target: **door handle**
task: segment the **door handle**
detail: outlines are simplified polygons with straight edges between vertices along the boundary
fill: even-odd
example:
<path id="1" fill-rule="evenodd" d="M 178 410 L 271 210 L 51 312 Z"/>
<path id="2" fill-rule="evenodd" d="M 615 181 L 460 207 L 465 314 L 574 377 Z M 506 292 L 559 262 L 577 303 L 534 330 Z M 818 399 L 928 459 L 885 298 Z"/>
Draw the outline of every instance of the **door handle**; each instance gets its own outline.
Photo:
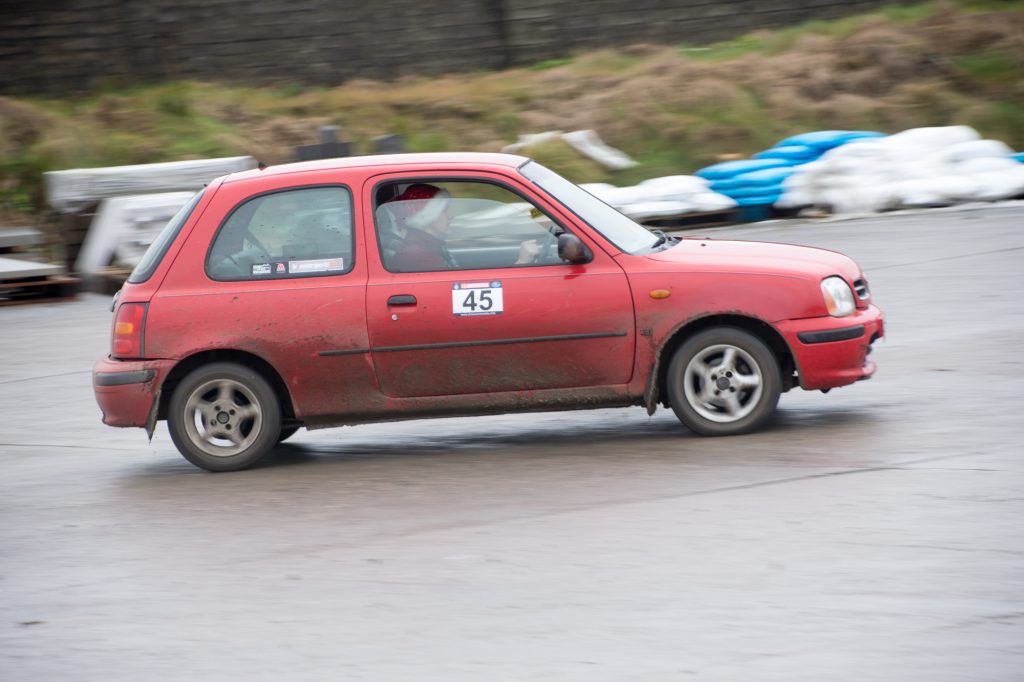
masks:
<path id="1" fill-rule="evenodd" d="M 414 306 L 417 302 L 416 297 L 412 295 L 392 295 L 387 300 L 387 306 Z"/>

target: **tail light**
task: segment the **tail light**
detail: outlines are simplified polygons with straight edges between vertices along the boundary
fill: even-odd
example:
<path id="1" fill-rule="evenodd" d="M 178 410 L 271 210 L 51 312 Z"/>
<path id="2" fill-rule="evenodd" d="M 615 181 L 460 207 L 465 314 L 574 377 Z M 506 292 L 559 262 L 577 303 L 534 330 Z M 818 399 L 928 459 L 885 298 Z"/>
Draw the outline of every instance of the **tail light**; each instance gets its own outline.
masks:
<path id="1" fill-rule="evenodd" d="M 142 358 L 144 354 L 144 328 L 146 312 L 146 303 L 124 303 L 118 307 L 115 317 L 112 338 L 112 356 L 119 359 L 136 358 Z"/>

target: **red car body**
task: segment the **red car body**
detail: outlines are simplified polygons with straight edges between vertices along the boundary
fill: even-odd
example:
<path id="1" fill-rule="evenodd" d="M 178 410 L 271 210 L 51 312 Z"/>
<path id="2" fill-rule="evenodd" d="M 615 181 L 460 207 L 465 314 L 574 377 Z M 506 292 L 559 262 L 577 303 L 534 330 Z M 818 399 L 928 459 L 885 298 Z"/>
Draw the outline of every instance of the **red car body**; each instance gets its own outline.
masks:
<path id="1" fill-rule="evenodd" d="M 112 354 L 94 365 L 94 388 L 106 425 L 149 428 L 167 416 L 172 394 L 190 373 L 211 362 L 238 363 L 263 376 L 279 402 L 283 428 L 312 428 L 405 418 L 635 405 L 665 404 L 668 361 L 687 340 L 702 331 L 727 327 L 754 335 L 770 348 L 782 379 L 780 388 L 829 389 L 870 377 L 876 368 L 867 358 L 872 342 L 883 335 L 883 313 L 870 302 L 862 272 L 851 259 L 835 252 L 787 245 L 688 238 L 628 253 L 550 192 L 523 175 L 525 157 L 470 153 L 365 157 L 286 165 L 227 176 L 212 182 L 152 263 L 148 277 L 128 281 L 115 300 L 115 339 Z M 384 267 L 375 218 L 375 191 L 388 181 L 466 180 L 497 185 L 523 198 L 578 238 L 589 252 L 587 262 L 562 262 L 542 267 L 493 267 L 452 272 L 392 272 Z M 341 187 L 352 196 L 352 244 L 346 273 L 302 278 L 219 281 L 209 275 L 210 248 L 221 226 L 247 199 L 288 188 Z M 477 282 L 497 282 L 503 291 L 503 314 L 461 317 L 452 313 L 453 285 Z M 822 295 L 821 281 L 837 276 L 858 294 L 852 314 L 831 316 Z M 131 326 L 135 334 L 118 349 L 118 334 Z"/>

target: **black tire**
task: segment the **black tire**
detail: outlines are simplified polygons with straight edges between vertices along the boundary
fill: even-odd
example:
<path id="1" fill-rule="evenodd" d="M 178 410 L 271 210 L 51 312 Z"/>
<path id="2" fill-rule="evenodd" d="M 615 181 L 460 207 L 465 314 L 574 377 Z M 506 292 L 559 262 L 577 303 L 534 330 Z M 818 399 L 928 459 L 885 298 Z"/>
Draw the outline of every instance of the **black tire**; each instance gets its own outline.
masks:
<path id="1" fill-rule="evenodd" d="M 197 368 L 178 385 L 171 398 L 168 416 L 168 425 L 172 439 L 181 454 L 196 466 L 214 472 L 236 471 L 247 468 L 262 460 L 278 441 L 281 430 L 281 411 L 279 401 L 271 386 L 259 373 L 245 366 L 226 362 L 216 362 Z"/>
<path id="2" fill-rule="evenodd" d="M 761 339 L 742 329 L 731 327 L 719 327 L 702 331 L 685 341 L 673 355 L 667 374 L 667 390 L 670 404 L 679 420 L 691 430 L 701 435 L 714 436 L 738 435 L 756 430 L 773 415 L 781 392 L 781 375 L 778 362 L 773 352 Z"/>
<path id="3" fill-rule="evenodd" d="M 280 443 L 283 442 L 298 432 L 301 427 L 296 426 L 290 427 L 282 428 L 276 442 Z"/>

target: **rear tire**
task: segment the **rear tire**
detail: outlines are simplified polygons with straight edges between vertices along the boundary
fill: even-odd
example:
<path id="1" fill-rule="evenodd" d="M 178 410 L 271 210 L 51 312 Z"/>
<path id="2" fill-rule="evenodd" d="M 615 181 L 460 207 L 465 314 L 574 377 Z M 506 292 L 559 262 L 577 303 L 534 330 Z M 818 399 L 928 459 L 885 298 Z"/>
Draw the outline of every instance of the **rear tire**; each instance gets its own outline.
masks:
<path id="1" fill-rule="evenodd" d="M 699 332 L 684 343 L 674 354 L 667 372 L 667 390 L 670 404 L 680 421 L 691 430 L 701 435 L 716 436 L 736 435 L 756 430 L 774 413 L 781 391 L 781 374 L 778 362 L 770 348 L 756 336 L 742 329 L 731 327 L 718 327 Z"/>
<path id="2" fill-rule="evenodd" d="M 217 362 L 197 368 L 177 386 L 170 401 L 168 423 L 172 439 L 181 454 L 194 465 L 213 472 L 235 471 L 247 468 L 263 459 L 280 438 L 282 417 L 279 401 L 273 389 L 261 375 L 252 369 L 235 363 Z"/>

